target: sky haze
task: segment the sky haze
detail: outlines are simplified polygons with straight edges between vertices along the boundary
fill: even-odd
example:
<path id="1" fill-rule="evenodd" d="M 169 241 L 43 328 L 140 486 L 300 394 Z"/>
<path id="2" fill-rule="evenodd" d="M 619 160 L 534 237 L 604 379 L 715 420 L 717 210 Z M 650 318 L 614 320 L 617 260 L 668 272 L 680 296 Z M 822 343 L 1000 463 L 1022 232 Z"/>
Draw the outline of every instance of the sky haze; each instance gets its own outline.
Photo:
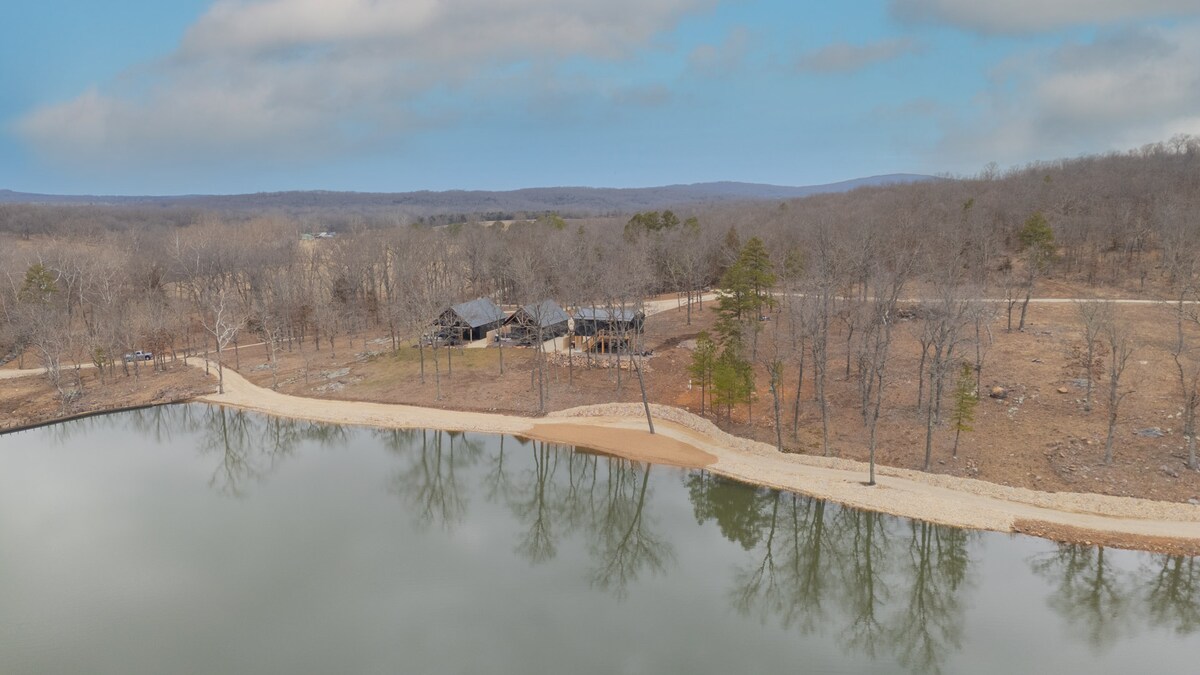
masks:
<path id="1" fill-rule="evenodd" d="M 630 187 L 726 180 L 802 186 L 893 172 L 975 174 L 991 161 L 1004 167 L 1038 160 L 1125 149 L 1200 130 L 1200 3 L 1195 0 L 866 0 L 850 3 L 732 0 L 208 0 L 90 2 L 49 0 L 6 8 L 10 35 L 0 45 L 0 187 L 29 192 L 115 194 L 233 193 L 301 189 L 400 191 L 573 185 Z"/>

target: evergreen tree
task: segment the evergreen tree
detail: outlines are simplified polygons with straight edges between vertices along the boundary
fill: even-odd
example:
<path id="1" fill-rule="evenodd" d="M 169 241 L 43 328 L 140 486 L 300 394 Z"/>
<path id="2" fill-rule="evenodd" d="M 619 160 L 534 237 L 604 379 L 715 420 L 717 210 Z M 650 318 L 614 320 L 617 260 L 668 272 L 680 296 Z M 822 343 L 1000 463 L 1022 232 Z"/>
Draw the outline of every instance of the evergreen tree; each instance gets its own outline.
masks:
<path id="1" fill-rule="evenodd" d="M 1040 212 L 1035 212 L 1025 223 L 1018 236 L 1026 266 L 1025 277 L 1025 296 L 1021 308 L 1018 330 L 1024 330 L 1027 311 L 1033 288 L 1037 280 L 1047 269 L 1056 256 L 1056 245 L 1052 228 Z"/>
<path id="2" fill-rule="evenodd" d="M 1051 260 L 1055 256 L 1056 246 L 1053 231 L 1045 217 L 1039 212 L 1035 212 L 1025 223 L 1023 227 L 1018 233 L 1018 238 L 1022 249 L 1033 263 L 1043 265 Z"/>
<path id="3" fill-rule="evenodd" d="M 763 243 L 759 238 L 754 237 L 742 248 L 735 263 L 726 270 L 721 279 L 718 311 L 722 318 L 730 320 L 725 323 L 728 328 L 732 322 L 747 322 L 750 318 L 761 319 L 764 307 L 769 307 L 773 302 L 770 291 L 776 280 L 771 261 Z M 722 338 L 726 336 L 729 331 L 722 331 Z"/>
<path id="4" fill-rule="evenodd" d="M 742 268 L 743 283 L 747 285 L 751 291 L 748 300 L 749 307 L 755 312 L 755 319 L 762 319 L 763 308 L 768 308 L 774 303 L 770 292 L 777 279 L 768 253 L 762 240 L 757 237 L 753 237 L 746 243 L 741 252 L 736 266 Z"/>
<path id="5" fill-rule="evenodd" d="M 732 405 L 743 400 L 748 400 L 753 389 L 754 381 L 753 369 L 750 363 L 741 357 L 738 349 L 725 347 L 716 361 L 712 381 L 714 406 L 725 405 L 727 412 L 727 421 L 731 421 Z"/>
<path id="6" fill-rule="evenodd" d="M 975 388 L 975 379 L 973 367 L 968 362 L 963 362 L 960 371 L 954 392 L 954 405 L 951 417 L 951 424 L 955 432 L 955 436 L 952 455 L 957 458 L 957 449 L 961 432 L 974 430 L 971 424 L 974 418 L 974 414 L 978 401 L 978 394 Z"/>
<path id="7" fill-rule="evenodd" d="M 41 303 L 46 302 L 52 294 L 58 291 L 55 276 L 52 271 L 40 263 L 34 263 L 27 271 L 17 296 L 22 302 Z"/>
<path id="8" fill-rule="evenodd" d="M 688 369 L 693 381 L 699 382 L 701 389 L 701 414 L 705 414 L 705 401 L 709 383 L 712 381 L 717 359 L 717 346 L 706 331 L 702 331 L 697 338 L 697 345 L 693 355 L 692 362 Z"/>

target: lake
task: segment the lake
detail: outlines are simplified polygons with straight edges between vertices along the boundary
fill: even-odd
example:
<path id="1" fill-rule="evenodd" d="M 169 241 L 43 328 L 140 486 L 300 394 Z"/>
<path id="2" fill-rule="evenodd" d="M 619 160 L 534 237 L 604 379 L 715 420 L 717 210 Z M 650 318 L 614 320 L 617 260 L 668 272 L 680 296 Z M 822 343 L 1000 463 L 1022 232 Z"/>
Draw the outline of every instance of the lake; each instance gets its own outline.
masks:
<path id="1" fill-rule="evenodd" d="M 1200 566 L 1197 559 L 1064 545 L 1027 537 L 966 531 L 839 507 L 800 495 L 747 486 L 702 472 L 647 465 L 509 437 L 344 427 L 278 419 L 199 403 L 93 417 L 0 437 L 0 673 L 767 673 L 1195 673 L 1200 652 Z"/>

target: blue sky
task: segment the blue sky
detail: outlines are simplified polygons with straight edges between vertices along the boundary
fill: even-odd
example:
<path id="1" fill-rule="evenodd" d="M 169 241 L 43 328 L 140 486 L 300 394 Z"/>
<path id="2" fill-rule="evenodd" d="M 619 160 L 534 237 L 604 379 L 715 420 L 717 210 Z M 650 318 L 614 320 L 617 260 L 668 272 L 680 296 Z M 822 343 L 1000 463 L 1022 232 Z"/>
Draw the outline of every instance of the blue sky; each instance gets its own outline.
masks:
<path id="1" fill-rule="evenodd" d="M 975 174 L 991 161 L 1005 167 L 1038 160 L 1135 147 L 1179 134 L 1200 134 L 1200 1 L 1184 0 L 858 0 L 842 3 L 763 0 L 142 0 L 105 3 L 47 0 L 6 8 L 6 39 L 0 42 L 0 188 L 34 192 L 118 194 L 232 193 L 300 189 L 394 191 L 577 185 L 626 187 L 727 180 L 803 185 L 892 172 Z"/>

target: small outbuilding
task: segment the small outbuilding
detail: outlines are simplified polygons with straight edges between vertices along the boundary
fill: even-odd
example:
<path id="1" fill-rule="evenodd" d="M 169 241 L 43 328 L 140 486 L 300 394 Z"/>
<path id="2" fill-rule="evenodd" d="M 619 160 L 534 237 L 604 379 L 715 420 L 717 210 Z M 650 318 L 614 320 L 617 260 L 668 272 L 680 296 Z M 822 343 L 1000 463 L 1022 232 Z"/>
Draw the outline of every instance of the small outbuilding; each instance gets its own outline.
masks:
<path id="1" fill-rule="evenodd" d="M 507 331 L 508 337 L 519 344 L 528 345 L 534 344 L 540 339 L 544 341 L 566 335 L 569 330 L 569 316 L 556 301 L 548 299 L 538 303 L 533 303 L 523 306 L 506 319 L 503 324 Z"/>
<path id="2" fill-rule="evenodd" d="M 505 313 L 490 298 L 482 297 L 474 300 L 449 307 L 440 314 L 434 325 L 438 330 L 437 337 L 453 344 L 483 339 L 488 332 L 499 327 L 505 318 Z"/>

